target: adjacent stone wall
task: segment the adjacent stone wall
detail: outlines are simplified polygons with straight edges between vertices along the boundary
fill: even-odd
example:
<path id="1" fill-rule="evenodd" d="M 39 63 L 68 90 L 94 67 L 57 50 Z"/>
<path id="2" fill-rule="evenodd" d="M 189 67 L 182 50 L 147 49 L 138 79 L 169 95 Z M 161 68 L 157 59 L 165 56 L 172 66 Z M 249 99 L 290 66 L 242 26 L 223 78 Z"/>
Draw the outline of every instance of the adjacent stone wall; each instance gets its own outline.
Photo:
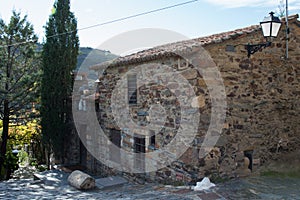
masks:
<path id="1" fill-rule="evenodd" d="M 187 182 L 196 181 L 206 176 L 227 178 L 246 175 L 254 171 L 269 160 L 280 159 L 281 153 L 292 151 L 298 148 L 300 144 L 299 122 L 300 112 L 299 103 L 300 87 L 299 78 L 300 68 L 299 64 L 300 58 L 300 26 L 298 20 L 290 21 L 289 59 L 284 59 L 285 53 L 285 38 L 283 26 L 278 37 L 274 39 L 271 46 L 256 53 L 247 59 L 247 52 L 244 48 L 244 44 L 264 42 L 259 31 L 241 35 L 236 38 L 222 41 L 204 46 L 218 67 L 224 82 L 227 98 L 227 112 L 223 130 L 216 146 L 202 159 L 199 155 L 199 150 L 210 123 L 211 111 L 211 99 L 205 81 L 189 63 L 179 56 L 175 57 L 164 57 L 146 64 L 166 65 L 177 71 L 187 79 L 192 86 L 197 97 L 193 104 L 195 104 L 194 108 L 199 110 L 201 114 L 198 133 L 190 147 L 182 157 L 167 167 L 155 173 L 151 173 L 145 176 L 151 180 L 157 180 L 162 182 L 175 181 Z M 149 84 L 138 89 L 139 98 L 137 105 L 130 107 L 132 119 L 139 124 L 148 123 L 146 116 L 139 116 L 139 111 L 146 111 L 148 106 L 158 101 L 166 108 L 168 117 L 163 129 L 156 138 L 155 149 L 167 144 L 177 133 L 180 122 L 180 115 L 178 102 L 169 89 L 160 85 Z M 99 122 L 105 133 L 109 136 L 112 130 L 118 130 L 122 132 L 122 147 L 130 151 L 134 151 L 134 145 L 131 135 L 127 134 L 117 126 L 111 108 L 112 91 L 125 73 L 143 63 L 138 64 L 108 68 L 99 83 Z M 175 90 L 181 86 L 169 79 L 168 85 Z M 235 46 L 235 51 L 231 52 L 225 50 L 227 45 Z M 146 152 L 154 150 L 146 146 Z"/>
<path id="2" fill-rule="evenodd" d="M 299 23 L 294 20 L 291 24 L 291 32 L 289 36 L 289 59 L 285 60 L 285 27 L 282 28 L 278 37 L 273 41 L 271 46 L 256 53 L 248 59 L 243 46 L 237 46 L 240 44 L 245 44 L 249 42 L 256 43 L 260 43 L 261 33 L 259 32 L 233 40 L 229 40 L 224 43 L 208 46 L 207 49 L 220 69 L 226 89 L 228 107 L 224 135 L 219 142 L 219 147 L 225 147 L 224 151 L 226 155 L 234 156 L 234 161 L 244 161 L 244 151 L 253 151 L 253 162 L 254 168 L 265 163 L 267 160 L 280 159 L 277 154 L 284 151 L 292 151 L 298 148 L 300 144 L 299 135 L 299 125 L 298 121 L 300 113 L 299 110 L 299 89 L 300 32 Z M 224 45 L 236 45 L 236 52 L 224 52 Z M 226 157 L 228 163 L 232 162 L 232 158 Z"/>

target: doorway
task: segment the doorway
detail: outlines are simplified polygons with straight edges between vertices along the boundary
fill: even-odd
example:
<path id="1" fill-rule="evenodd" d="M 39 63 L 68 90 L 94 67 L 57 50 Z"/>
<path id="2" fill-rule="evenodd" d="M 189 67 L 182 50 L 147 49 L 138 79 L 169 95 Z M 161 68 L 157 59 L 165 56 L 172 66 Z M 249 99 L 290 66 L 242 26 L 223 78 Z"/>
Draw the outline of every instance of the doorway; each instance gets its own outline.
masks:
<path id="1" fill-rule="evenodd" d="M 135 153 L 134 165 L 138 172 L 143 173 L 145 170 L 145 154 L 146 150 L 145 141 L 145 137 L 138 136 L 134 137 L 134 151 L 136 154 Z"/>
<path id="2" fill-rule="evenodd" d="M 109 150 L 110 160 L 116 163 L 120 163 L 121 155 L 120 157 L 121 140 L 121 131 L 113 129 L 110 132 L 110 140 L 112 144 L 109 146 Z"/>
<path id="3" fill-rule="evenodd" d="M 252 172 L 253 166 L 253 150 L 246 150 L 248 151 L 244 151 L 244 156 L 248 158 L 250 162 L 249 161 L 248 170 L 249 168 Z"/>

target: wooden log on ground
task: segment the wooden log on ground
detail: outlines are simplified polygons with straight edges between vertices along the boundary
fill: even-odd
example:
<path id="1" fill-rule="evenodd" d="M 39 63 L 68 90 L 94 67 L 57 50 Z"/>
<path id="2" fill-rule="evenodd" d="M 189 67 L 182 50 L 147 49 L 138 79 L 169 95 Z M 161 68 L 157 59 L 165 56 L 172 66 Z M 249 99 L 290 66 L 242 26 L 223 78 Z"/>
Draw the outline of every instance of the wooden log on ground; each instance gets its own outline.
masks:
<path id="1" fill-rule="evenodd" d="M 95 188 L 95 179 L 89 175 L 79 170 L 75 170 L 69 175 L 68 179 L 68 183 L 72 186 L 80 190 L 87 190 Z"/>

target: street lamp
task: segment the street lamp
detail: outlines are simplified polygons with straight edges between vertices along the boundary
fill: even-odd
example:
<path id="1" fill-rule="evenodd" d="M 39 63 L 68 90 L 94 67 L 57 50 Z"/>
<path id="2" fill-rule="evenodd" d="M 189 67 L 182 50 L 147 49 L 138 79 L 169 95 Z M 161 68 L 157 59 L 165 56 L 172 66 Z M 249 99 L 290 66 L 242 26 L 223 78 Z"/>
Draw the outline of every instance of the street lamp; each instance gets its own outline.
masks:
<path id="1" fill-rule="evenodd" d="M 262 48 L 263 48 L 267 47 L 271 45 L 271 41 L 269 40 L 268 42 L 268 38 L 270 38 L 277 37 L 279 30 L 281 26 L 281 22 L 279 18 L 274 16 L 274 12 L 269 12 L 270 16 L 263 18 L 265 19 L 261 22 L 260 23 L 262 29 L 263 35 L 266 39 L 267 41 L 266 43 L 256 44 L 249 44 L 245 45 L 245 49 L 247 50 L 248 54 L 248 59 L 252 53 L 253 54 Z"/>
<path id="2" fill-rule="evenodd" d="M 279 18 L 274 16 L 274 12 L 269 12 L 270 16 L 263 18 L 265 19 L 261 22 L 260 22 L 262 29 L 264 37 L 277 37 L 279 30 L 281 26 L 281 22 Z"/>

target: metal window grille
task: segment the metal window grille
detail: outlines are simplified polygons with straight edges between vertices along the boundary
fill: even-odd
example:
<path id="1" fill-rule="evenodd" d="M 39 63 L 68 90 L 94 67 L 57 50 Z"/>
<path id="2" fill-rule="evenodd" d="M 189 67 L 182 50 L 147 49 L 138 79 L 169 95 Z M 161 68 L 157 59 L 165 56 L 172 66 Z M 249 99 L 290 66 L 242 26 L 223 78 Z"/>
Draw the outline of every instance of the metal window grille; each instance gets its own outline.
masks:
<path id="1" fill-rule="evenodd" d="M 131 74 L 127 76 L 128 84 L 128 101 L 129 105 L 136 105 L 137 103 L 137 78 L 136 74 Z"/>

